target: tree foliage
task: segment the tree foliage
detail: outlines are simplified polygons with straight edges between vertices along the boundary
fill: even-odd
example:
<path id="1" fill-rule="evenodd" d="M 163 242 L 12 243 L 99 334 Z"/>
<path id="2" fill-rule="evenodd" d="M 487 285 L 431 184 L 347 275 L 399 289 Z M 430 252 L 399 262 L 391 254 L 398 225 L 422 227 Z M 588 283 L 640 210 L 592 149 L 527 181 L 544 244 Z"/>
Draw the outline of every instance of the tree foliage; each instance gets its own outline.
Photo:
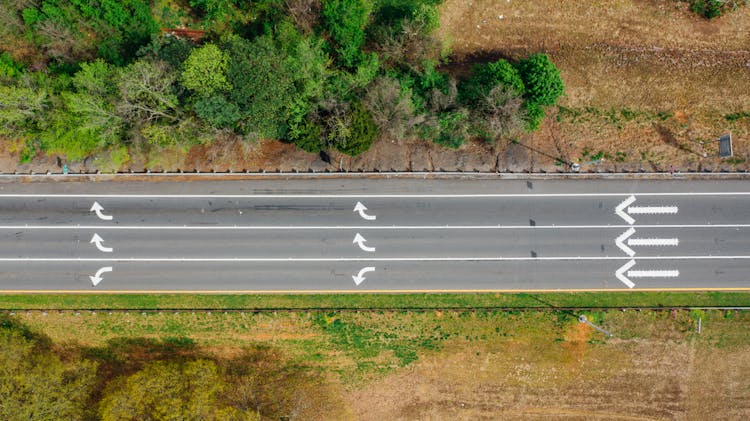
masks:
<path id="1" fill-rule="evenodd" d="M 217 367 L 212 361 L 198 360 L 184 363 L 176 362 L 163 362 L 159 361 L 148 364 L 143 369 L 113 385 L 103 398 L 100 407 L 100 416 L 103 421 L 138 420 L 218 420 L 231 419 L 254 420 L 260 419 L 251 412 L 245 412 L 219 404 L 220 394 L 225 390 L 226 384 Z"/>
<path id="2" fill-rule="evenodd" d="M 517 66 L 519 75 L 523 81 L 524 93 L 528 101 L 532 103 L 544 106 L 554 105 L 559 97 L 564 92 L 564 86 L 559 71 L 546 54 L 533 54 L 525 59 L 518 62 Z"/>
<path id="3" fill-rule="evenodd" d="M 96 366 L 92 362 L 78 361 L 64 363 L 55 355 L 42 349 L 32 340 L 23 336 L 19 332 L 0 327 L 0 418 L 4 420 L 79 420 L 84 419 L 85 406 L 94 385 Z"/>
<path id="4" fill-rule="evenodd" d="M 209 43 L 199 48 L 193 50 L 183 65 L 183 70 L 180 79 L 183 85 L 197 94 L 201 96 L 209 96 L 216 92 L 222 92 L 229 91 L 232 87 L 228 81 L 226 74 L 229 62 L 229 57 L 227 53 L 221 50 L 214 44 Z"/>
<path id="5" fill-rule="evenodd" d="M 361 48 L 365 40 L 365 29 L 369 21 L 370 15 L 373 9 L 373 0 L 324 0 L 322 15 L 325 27 L 332 39 L 336 44 L 336 50 L 339 59 L 345 67 L 354 68 L 361 58 Z"/>
<path id="6" fill-rule="evenodd" d="M 515 67 L 506 60 L 502 59 L 485 64 L 478 64 L 473 67 L 471 77 L 465 81 L 459 86 L 461 99 L 468 104 L 479 105 L 492 89 L 499 85 L 505 86 L 509 89 L 521 94 L 525 93 L 525 86 L 521 76 Z"/>

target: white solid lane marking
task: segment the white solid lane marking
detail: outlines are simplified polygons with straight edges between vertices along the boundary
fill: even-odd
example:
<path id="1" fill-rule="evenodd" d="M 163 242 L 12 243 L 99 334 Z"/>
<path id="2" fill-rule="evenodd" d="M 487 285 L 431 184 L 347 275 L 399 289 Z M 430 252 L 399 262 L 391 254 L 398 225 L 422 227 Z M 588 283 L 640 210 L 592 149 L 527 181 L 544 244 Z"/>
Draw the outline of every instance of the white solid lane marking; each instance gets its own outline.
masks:
<path id="1" fill-rule="evenodd" d="M 113 248 L 109 247 L 106 247 L 102 245 L 103 239 L 96 233 L 95 232 L 90 241 L 90 243 L 94 243 L 98 250 L 102 252 L 109 253 L 113 252 Z"/>
<path id="2" fill-rule="evenodd" d="M 359 244 L 358 245 L 363 251 L 368 252 L 375 252 L 377 248 L 367 246 L 364 244 L 367 240 L 358 233 L 357 233 L 354 238 L 353 242 L 351 243 L 355 244 Z"/>
<path id="3" fill-rule="evenodd" d="M 367 207 L 365 207 L 362 203 L 358 201 L 355 206 L 353 210 L 354 212 L 358 212 L 360 216 L 361 217 L 366 220 L 376 220 L 376 216 L 374 215 L 370 215 L 366 214 Z"/>
<path id="4" fill-rule="evenodd" d="M 329 199 L 340 198 L 344 199 L 371 198 L 461 198 L 526 198 L 593 197 L 619 197 L 628 195 L 647 196 L 750 196 L 750 192 L 665 192 L 661 193 L 647 192 L 640 192 L 634 193 L 623 192 L 619 193 L 552 193 L 506 194 L 337 194 L 256 194 L 205 194 L 183 195 L 133 194 L 0 194 L 0 198 L 113 198 L 136 199 L 246 199 L 273 198 L 307 198 L 314 199 L 318 198 Z"/>
<path id="5" fill-rule="evenodd" d="M 140 226 L 119 225 L 115 226 L 80 225 L 0 225 L 0 230 L 64 230 L 68 229 L 77 230 L 220 230 L 465 230 L 478 230 L 549 229 L 618 229 L 629 228 L 629 225 L 451 225 L 401 225 L 379 226 L 348 225 L 294 226 L 244 226 L 240 225 L 224 226 L 197 226 L 193 225 L 153 226 L 144 225 Z M 687 229 L 696 228 L 750 228 L 750 224 L 653 224 L 649 225 L 638 225 L 638 228 L 683 228 Z"/>
<path id="6" fill-rule="evenodd" d="M 679 270 L 629 270 L 627 273 L 628 276 L 633 278 L 640 277 L 679 277 Z"/>
<path id="7" fill-rule="evenodd" d="M 362 268 L 356 276 L 354 275 L 352 276 L 353 280 L 358 287 L 365 279 L 364 274 L 375 271 L 377 269 L 374 267 L 364 267 L 366 268 Z"/>
<path id="8" fill-rule="evenodd" d="M 98 218 L 102 220 L 112 220 L 113 216 L 109 215 L 105 215 L 102 213 L 103 209 L 103 208 L 96 200 L 90 210 L 91 211 L 95 212 Z"/>
<path id="9" fill-rule="evenodd" d="M 103 279 L 102 274 L 106 272 L 112 272 L 114 268 L 110 267 L 103 267 L 98 270 L 94 276 L 89 276 L 90 279 L 94 287 L 98 285 Z"/>
<path id="10" fill-rule="evenodd" d="M 251 262 L 267 262 L 271 263 L 278 262 L 489 262 L 512 261 L 606 261 L 631 260 L 631 257 L 617 256 L 562 256 L 560 257 L 362 257 L 340 258 L 235 258 L 105 258 L 86 258 L 30 257 L 0 258 L 0 262 L 111 262 L 154 263 L 161 262 L 165 263 L 176 262 L 236 263 Z M 699 256 L 644 256 L 637 259 L 642 260 L 743 260 L 750 259 L 750 255 L 716 256 Z"/>
<path id="11" fill-rule="evenodd" d="M 635 251 L 630 248 L 623 242 L 636 232 L 634 228 L 631 227 L 615 239 L 615 245 L 619 248 L 629 256 L 632 257 L 635 255 Z"/>
<path id="12" fill-rule="evenodd" d="M 679 238 L 631 238 L 626 241 L 629 246 L 679 246 Z"/>

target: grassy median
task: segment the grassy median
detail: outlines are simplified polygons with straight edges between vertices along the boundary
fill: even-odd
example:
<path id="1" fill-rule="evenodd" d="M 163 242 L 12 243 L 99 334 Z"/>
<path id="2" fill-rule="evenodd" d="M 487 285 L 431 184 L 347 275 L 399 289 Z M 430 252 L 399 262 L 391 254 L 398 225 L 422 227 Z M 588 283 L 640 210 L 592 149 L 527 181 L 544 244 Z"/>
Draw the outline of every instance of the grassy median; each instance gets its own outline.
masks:
<path id="1" fill-rule="evenodd" d="M 135 309 L 141 310 L 196 309 L 231 310 L 306 309 L 434 309 L 471 308 L 585 308 L 650 307 L 739 307 L 750 306 L 750 293 L 743 292 L 622 292 L 540 293 L 480 293 L 358 294 L 227 294 L 223 295 L 205 294 L 14 294 L 0 295 L 0 309 L 10 310 L 29 309 Z"/>

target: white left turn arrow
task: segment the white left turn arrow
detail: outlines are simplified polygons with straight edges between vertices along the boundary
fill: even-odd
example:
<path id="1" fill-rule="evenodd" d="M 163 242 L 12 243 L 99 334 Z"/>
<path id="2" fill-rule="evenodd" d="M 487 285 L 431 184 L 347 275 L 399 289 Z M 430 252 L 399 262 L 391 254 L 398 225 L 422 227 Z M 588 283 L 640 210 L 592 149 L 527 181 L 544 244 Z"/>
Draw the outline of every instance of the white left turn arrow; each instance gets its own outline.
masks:
<path id="1" fill-rule="evenodd" d="M 356 276 L 354 275 L 352 276 L 353 280 L 358 287 L 365 279 L 364 274 L 375 271 L 377 269 L 374 267 L 364 267 L 366 268 L 362 268 Z"/>
<path id="2" fill-rule="evenodd" d="M 354 212 L 358 212 L 361 217 L 366 220 L 376 220 L 376 215 L 370 215 L 366 214 L 367 207 L 365 207 L 362 203 L 358 201 L 355 206 L 353 210 Z"/>
<path id="3" fill-rule="evenodd" d="M 89 276 L 93 286 L 97 286 L 103 279 L 102 274 L 106 272 L 112 272 L 114 268 L 110 267 L 103 267 L 98 270 L 94 276 Z"/>
<path id="4" fill-rule="evenodd" d="M 96 233 L 95 233 L 92 238 L 90 242 L 95 244 L 98 250 L 102 252 L 109 253 L 113 251 L 113 248 L 109 247 L 105 247 L 102 245 L 103 239 Z"/>
<path id="5" fill-rule="evenodd" d="M 110 215 L 106 215 L 102 214 L 103 208 L 99 203 L 95 201 L 92 206 L 90 210 L 90 211 L 95 212 L 98 218 L 102 220 L 112 220 L 114 216 Z"/>
<path id="6" fill-rule="evenodd" d="M 353 245 L 355 242 L 363 251 L 370 252 L 375 252 L 377 248 L 367 246 L 364 244 L 367 240 L 358 233 L 357 233 L 353 241 Z"/>

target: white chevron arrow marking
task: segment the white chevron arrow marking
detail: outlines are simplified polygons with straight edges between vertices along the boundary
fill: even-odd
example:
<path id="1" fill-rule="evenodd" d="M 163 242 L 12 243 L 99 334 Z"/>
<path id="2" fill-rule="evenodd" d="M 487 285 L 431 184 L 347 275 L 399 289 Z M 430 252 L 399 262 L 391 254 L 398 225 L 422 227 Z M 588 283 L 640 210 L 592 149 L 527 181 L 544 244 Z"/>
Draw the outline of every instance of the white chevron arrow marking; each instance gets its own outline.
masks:
<path id="1" fill-rule="evenodd" d="M 635 255 L 635 251 L 626 245 L 625 242 L 628 238 L 636 232 L 634 228 L 631 227 L 615 239 L 615 245 L 619 248 L 629 256 L 632 257 Z"/>
<path id="2" fill-rule="evenodd" d="M 678 206 L 631 206 L 636 200 L 635 196 L 631 195 L 617 206 L 615 209 L 615 213 L 628 223 L 631 225 L 635 223 L 635 219 L 630 215 L 641 214 L 678 214 Z"/>
<path id="3" fill-rule="evenodd" d="M 615 272 L 616 278 L 626 285 L 628 288 L 632 288 L 636 285 L 623 274 L 626 272 L 632 267 L 636 264 L 635 260 L 631 260 L 627 262 Z"/>
<path id="4" fill-rule="evenodd" d="M 629 205 L 636 201 L 635 196 L 631 195 L 617 206 L 615 209 L 615 213 L 619 216 L 629 224 L 631 225 L 636 221 L 625 212 L 624 211 Z"/>

